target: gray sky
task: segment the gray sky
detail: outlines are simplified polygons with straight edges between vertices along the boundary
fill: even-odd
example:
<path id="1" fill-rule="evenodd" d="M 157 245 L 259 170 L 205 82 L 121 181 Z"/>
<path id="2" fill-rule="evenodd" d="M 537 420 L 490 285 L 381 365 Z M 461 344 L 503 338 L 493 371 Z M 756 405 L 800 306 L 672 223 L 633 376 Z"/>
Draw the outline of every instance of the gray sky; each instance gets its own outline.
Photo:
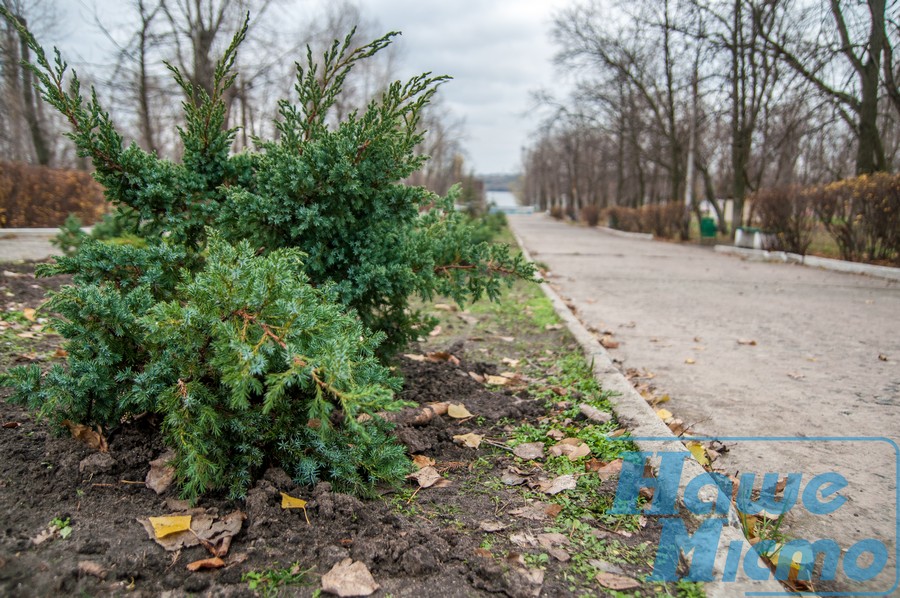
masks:
<path id="1" fill-rule="evenodd" d="M 455 79 L 442 87 L 440 93 L 446 106 L 465 122 L 465 145 L 469 167 L 480 173 L 509 172 L 520 170 L 520 149 L 527 144 L 528 134 L 537 126 L 537 116 L 527 114 L 531 103 L 530 92 L 542 88 L 553 88 L 552 45 L 549 36 L 552 13 L 561 3 L 541 0 L 365 0 L 359 2 L 365 17 L 375 20 L 384 31 L 399 30 L 404 34 L 396 41 L 400 51 L 400 74 L 404 77 L 426 71 L 450 75 Z M 45 45 L 57 44 L 69 61 L 83 72 L 89 71 L 91 66 L 77 63 L 101 61 L 106 43 L 93 24 L 93 7 L 97 6 L 105 23 L 114 29 L 121 0 L 54 0 L 61 15 L 57 39 L 41 40 Z M 288 0 L 282 9 L 289 20 L 293 10 L 307 18 L 312 6 L 323 4 L 317 0 Z M 94 52 L 84 50 L 85 46 L 97 48 Z"/>

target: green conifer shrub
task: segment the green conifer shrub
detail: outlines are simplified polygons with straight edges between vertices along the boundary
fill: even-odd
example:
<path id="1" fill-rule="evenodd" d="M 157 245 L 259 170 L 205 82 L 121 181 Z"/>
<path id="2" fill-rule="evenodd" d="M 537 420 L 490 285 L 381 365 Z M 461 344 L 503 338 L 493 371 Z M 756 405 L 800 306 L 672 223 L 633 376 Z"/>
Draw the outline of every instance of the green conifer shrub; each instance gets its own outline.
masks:
<path id="1" fill-rule="evenodd" d="M 11 370 L 2 381 L 17 388 L 14 398 L 53 417 L 109 428 L 144 410 L 161 414 L 166 441 L 177 451 L 176 474 L 185 495 L 191 498 L 218 488 L 240 497 L 264 465 L 278 463 L 301 484 L 329 478 L 339 487 L 365 494 L 378 481 L 399 481 L 409 462 L 377 416 L 363 426 L 355 417 L 401 406 L 392 396 L 397 384 L 374 354 L 391 354 L 420 332 L 422 319 L 409 309 L 410 297 L 443 293 L 462 303 L 485 295 L 495 299 L 504 281 L 533 277 L 533 267 L 503 246 L 473 242 L 473 226 L 453 208 L 453 200 L 399 182 L 424 163 L 413 151 L 423 136 L 418 129 L 420 113 L 445 78 L 426 74 L 391 85 L 361 111 L 335 123 L 332 106 L 353 66 L 388 46 L 394 33 L 352 50 L 352 33 L 330 47 L 319 65 L 308 51 L 305 66 L 297 66 L 296 100 L 281 102 L 276 141 L 257 140 L 258 149 L 231 154 L 235 130 L 226 128 L 225 92 L 236 79 L 232 67 L 246 28 L 246 21 L 217 65 L 212 94 L 193 87 L 175 67 L 169 67 L 185 94 L 185 125 L 179 130 L 184 148 L 181 162 L 166 160 L 125 143 L 94 93 L 84 99 L 77 76 L 69 73 L 58 52 L 53 65 L 29 33 L 21 28 L 37 59 L 32 68 L 41 96 L 69 120 L 78 154 L 90 158 L 108 199 L 120 210 L 109 227 L 141 236 L 145 245 L 85 240 L 75 255 L 41 271 L 74 273 L 76 283 L 53 296 L 49 307 L 62 315 L 57 328 L 67 340 L 68 362 L 43 376 L 36 367 Z"/>

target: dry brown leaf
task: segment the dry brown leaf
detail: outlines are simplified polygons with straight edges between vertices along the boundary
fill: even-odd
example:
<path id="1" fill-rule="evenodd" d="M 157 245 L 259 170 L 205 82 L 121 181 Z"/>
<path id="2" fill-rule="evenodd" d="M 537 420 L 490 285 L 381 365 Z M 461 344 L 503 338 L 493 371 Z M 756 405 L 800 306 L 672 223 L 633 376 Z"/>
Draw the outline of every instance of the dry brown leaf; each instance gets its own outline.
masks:
<path id="1" fill-rule="evenodd" d="M 527 478 L 515 473 L 510 471 L 507 471 L 502 474 L 500 479 L 503 484 L 510 486 L 514 486 L 523 484 L 527 479 Z"/>
<path id="2" fill-rule="evenodd" d="M 480 521 L 479 524 L 479 528 L 483 531 L 491 533 L 500 531 L 505 530 L 507 526 L 501 522 L 495 521 Z"/>
<path id="3" fill-rule="evenodd" d="M 510 379 L 503 376 L 490 375 L 486 375 L 485 378 L 486 382 L 491 385 L 495 385 L 500 386 L 508 384 L 510 381 Z"/>
<path id="4" fill-rule="evenodd" d="M 438 325 L 428 333 L 430 337 L 435 337 L 441 334 L 442 330 L 442 326 Z"/>
<path id="5" fill-rule="evenodd" d="M 484 436 L 473 433 L 468 433 L 463 435 L 454 435 L 453 440 L 455 443 L 460 444 L 469 448 L 478 449 L 483 439 Z"/>
<path id="6" fill-rule="evenodd" d="M 458 404 L 452 404 L 452 403 L 448 405 L 447 415 L 452 418 L 457 419 L 464 419 L 473 417 L 473 414 L 470 413 L 462 403 Z"/>
<path id="7" fill-rule="evenodd" d="M 479 383 L 485 383 L 486 380 L 484 376 L 472 371 L 471 371 L 467 373 L 472 379 Z"/>
<path id="8" fill-rule="evenodd" d="M 68 356 L 68 352 L 62 348 L 58 348 L 51 357 L 54 358 L 60 359 L 65 358 Z"/>
<path id="9" fill-rule="evenodd" d="M 428 488 L 434 486 L 439 480 L 443 479 L 438 471 L 432 466 L 426 466 L 416 472 L 406 475 L 407 479 L 414 479 L 421 488 Z"/>
<path id="10" fill-rule="evenodd" d="M 174 480 L 175 472 L 174 467 L 170 464 L 175 457 L 174 451 L 169 449 L 158 458 L 150 462 L 150 469 L 145 479 L 145 485 L 158 494 L 162 494 L 170 487 Z"/>
<path id="11" fill-rule="evenodd" d="M 551 455 L 556 456 L 566 455 L 571 462 L 590 454 L 590 449 L 586 443 L 580 439 L 576 438 L 565 438 L 549 449 Z"/>
<path id="12" fill-rule="evenodd" d="M 596 471 L 597 475 L 603 478 L 619 474 L 622 468 L 622 459 L 619 458 L 599 467 Z"/>
<path id="13" fill-rule="evenodd" d="M 418 362 L 422 362 L 426 361 L 426 357 L 425 355 L 413 354 L 403 354 L 403 358 L 404 357 L 412 361 Z"/>
<path id="14" fill-rule="evenodd" d="M 542 459 L 544 456 L 544 444 L 540 442 L 534 442 L 532 443 L 525 443 L 517 445 L 513 450 L 513 454 L 522 459 L 529 460 Z"/>
<path id="15" fill-rule="evenodd" d="M 458 309 L 457 306 L 448 304 L 440 303 L 436 303 L 438 304 L 434 304 L 434 308 L 438 310 L 455 312 Z"/>
<path id="16" fill-rule="evenodd" d="M 518 359 L 513 359 L 504 357 L 500 361 L 504 364 L 514 368 L 519 366 L 520 360 Z"/>
<path id="17" fill-rule="evenodd" d="M 806 376 L 803 374 L 798 373 L 794 372 L 788 372 L 787 376 L 793 379 L 798 381 L 803 380 Z"/>
<path id="18" fill-rule="evenodd" d="M 563 388 L 559 386 L 554 386 L 550 388 L 553 392 L 559 396 L 567 396 L 568 394 L 568 389 Z"/>
<path id="19" fill-rule="evenodd" d="M 600 344 L 607 349 L 615 349 L 619 347 L 620 343 L 616 341 L 609 335 L 604 335 L 600 340 Z"/>
<path id="20" fill-rule="evenodd" d="M 19 422 L 12 421 L 3 423 L 1 427 L 5 429 L 13 429 L 17 428 L 21 425 Z"/>
<path id="21" fill-rule="evenodd" d="M 603 411 L 589 404 L 579 404 L 579 412 L 589 420 L 593 422 L 602 424 L 607 423 L 612 420 L 612 414 Z"/>
<path id="22" fill-rule="evenodd" d="M 879 354 L 877 358 L 881 361 L 886 362 L 888 361 L 888 359 L 887 355 L 883 354 Z"/>
<path id="23" fill-rule="evenodd" d="M 608 435 L 611 438 L 616 438 L 624 435 L 627 431 L 625 428 L 620 428 L 615 430 Z"/>
<path id="24" fill-rule="evenodd" d="M 435 465 L 435 460 L 429 457 L 422 455 L 413 455 L 412 459 L 414 463 L 418 469 L 422 469 L 422 468 Z"/>
<path id="25" fill-rule="evenodd" d="M 225 562 L 220 557 L 211 557 L 213 558 L 202 559 L 190 563 L 185 567 L 190 571 L 195 572 L 204 569 L 217 569 L 225 566 Z"/>
<path id="26" fill-rule="evenodd" d="M 433 402 L 426 404 L 433 410 L 436 415 L 446 415 L 448 411 L 449 404 L 445 402 Z"/>
<path id="27" fill-rule="evenodd" d="M 102 580 L 106 578 L 107 572 L 98 562 L 84 560 L 78 563 L 78 571 L 80 575 L 90 575 Z"/>
<path id="28" fill-rule="evenodd" d="M 22 312 L 25 319 L 31 322 L 36 322 L 35 312 L 37 311 L 33 308 L 23 308 Z"/>
<path id="29" fill-rule="evenodd" d="M 363 562 L 354 561 L 350 558 L 346 558 L 336 564 L 321 578 L 322 591 L 342 597 L 357 596 L 369 596 L 380 588 Z"/>
<path id="30" fill-rule="evenodd" d="M 552 480 L 548 480 L 540 483 L 538 489 L 546 494 L 555 495 L 566 490 L 576 489 L 577 485 L 577 481 L 572 473 L 558 477 Z"/>
<path id="31" fill-rule="evenodd" d="M 756 346 L 757 344 L 756 340 L 750 339 L 738 339 L 737 342 L 740 345 L 752 346 Z"/>
<path id="32" fill-rule="evenodd" d="M 561 324 L 546 324 L 545 326 L 545 330 L 550 331 L 563 329 L 563 325 Z"/>
<path id="33" fill-rule="evenodd" d="M 692 358 L 688 358 L 686 359 L 685 360 L 685 364 L 692 365 L 696 363 L 696 361 Z"/>
<path id="34" fill-rule="evenodd" d="M 505 342 L 511 343 L 515 341 L 515 337 L 503 336 L 497 336 L 496 338 Z"/>
<path id="35" fill-rule="evenodd" d="M 631 577 L 608 572 L 602 572 L 597 574 L 596 579 L 599 584 L 606 588 L 616 590 L 624 590 L 633 589 L 641 586 L 641 582 Z"/>
<path id="36" fill-rule="evenodd" d="M 456 366 L 460 365 L 460 360 L 455 356 L 448 352 L 444 351 L 437 351 L 428 353 L 424 356 L 428 359 L 426 360 L 437 363 L 442 362 L 449 362 Z"/>
<path id="37" fill-rule="evenodd" d="M 542 533 L 537 536 L 537 540 L 540 546 L 544 548 L 549 549 L 555 546 L 564 545 L 570 545 L 570 539 L 565 534 L 559 533 Z"/>

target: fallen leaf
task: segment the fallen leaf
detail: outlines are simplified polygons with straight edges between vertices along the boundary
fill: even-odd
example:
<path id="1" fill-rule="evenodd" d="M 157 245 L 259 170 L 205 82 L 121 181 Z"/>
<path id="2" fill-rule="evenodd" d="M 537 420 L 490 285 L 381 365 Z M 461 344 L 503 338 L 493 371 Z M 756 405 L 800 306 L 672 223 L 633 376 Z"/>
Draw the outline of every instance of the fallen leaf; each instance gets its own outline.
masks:
<path id="1" fill-rule="evenodd" d="M 540 442 L 533 442 L 531 443 L 525 443 L 517 445 L 513 450 L 513 454 L 522 459 L 529 460 L 542 459 L 544 456 L 544 444 Z"/>
<path id="2" fill-rule="evenodd" d="M 676 418 L 671 421 L 667 422 L 667 425 L 672 432 L 674 434 L 678 436 L 682 434 L 687 431 L 687 427 L 683 420 Z"/>
<path id="3" fill-rule="evenodd" d="M 560 545 L 570 545 L 570 540 L 566 535 L 561 533 L 542 533 L 537 536 L 538 544 L 547 549 Z"/>
<path id="4" fill-rule="evenodd" d="M 706 453 L 705 447 L 699 442 L 695 441 L 687 442 L 686 446 L 694 457 L 701 465 L 706 466 L 710 464 L 710 461 Z"/>
<path id="5" fill-rule="evenodd" d="M 803 380 L 806 376 L 803 374 L 798 373 L 794 372 L 788 372 L 787 376 L 795 380 Z"/>
<path id="6" fill-rule="evenodd" d="M 404 357 L 412 361 L 419 362 L 423 362 L 427 359 L 425 355 L 413 354 L 403 354 L 403 358 Z"/>
<path id="7" fill-rule="evenodd" d="M 174 480 L 175 472 L 174 467 L 170 464 L 175 457 L 175 453 L 170 449 L 156 459 L 150 462 L 150 469 L 145 479 L 145 485 L 154 491 L 158 494 L 162 494 L 170 487 Z"/>
<path id="8" fill-rule="evenodd" d="M 82 575 L 91 575 L 102 580 L 106 578 L 107 572 L 100 564 L 93 561 L 80 561 L 78 564 L 78 572 Z"/>
<path id="9" fill-rule="evenodd" d="M 418 469 L 422 469 L 422 468 L 435 465 L 435 460 L 429 457 L 422 455 L 413 455 L 412 459 L 414 464 L 416 465 Z"/>
<path id="10" fill-rule="evenodd" d="M 452 403 L 448 405 L 447 413 L 451 418 L 458 419 L 464 419 L 469 418 L 474 416 L 470 413 L 462 403 L 458 404 L 452 404 Z"/>
<path id="11" fill-rule="evenodd" d="M 354 561 L 350 558 L 346 558 L 336 564 L 321 578 L 322 590 L 341 597 L 358 596 L 369 596 L 380 588 L 363 562 Z"/>
<path id="12" fill-rule="evenodd" d="M 429 332 L 429 336 L 434 337 L 440 335 L 442 331 L 442 327 L 438 324 L 437 326 Z"/>
<path id="13" fill-rule="evenodd" d="M 547 516 L 551 518 L 555 518 L 561 513 L 563 509 L 562 505 L 556 504 L 550 504 L 545 507 L 544 511 Z"/>
<path id="14" fill-rule="evenodd" d="M 461 313 L 456 315 L 465 322 L 470 325 L 474 325 L 480 322 L 478 318 L 470 315 Z M 473 338 L 469 340 L 474 340 Z"/>
<path id="15" fill-rule="evenodd" d="M 63 420 L 62 424 L 68 428 L 74 438 L 101 452 L 108 452 L 108 447 L 106 439 L 101 434 L 87 426 L 80 424 L 76 424 L 68 420 Z"/>
<path id="16" fill-rule="evenodd" d="M 511 367 L 518 367 L 520 361 L 519 359 L 503 358 L 501 360 L 502 363 L 510 366 Z"/>
<path id="17" fill-rule="evenodd" d="M 444 415 L 448 413 L 449 404 L 445 402 L 433 402 L 426 404 L 433 410 L 436 415 Z"/>
<path id="18" fill-rule="evenodd" d="M 560 513 L 562 509 L 561 505 L 542 503 L 544 502 L 536 501 L 532 503 L 509 512 L 512 515 L 530 520 L 541 521 L 554 517 Z"/>
<path id="19" fill-rule="evenodd" d="M 479 383 L 485 383 L 486 380 L 485 377 L 475 372 L 471 371 L 467 373 L 472 379 Z"/>
<path id="20" fill-rule="evenodd" d="M 627 431 L 625 428 L 620 428 L 616 430 L 615 430 L 608 435 L 611 438 L 616 438 L 624 435 Z"/>
<path id="21" fill-rule="evenodd" d="M 487 375 L 485 378 L 486 382 L 491 385 L 495 385 L 500 386 L 508 384 L 510 381 L 510 379 L 502 376 L 491 375 Z"/>
<path id="22" fill-rule="evenodd" d="M 883 354 L 879 354 L 877 358 L 881 361 L 886 362 L 888 361 L 888 359 L 887 355 Z"/>
<path id="23" fill-rule="evenodd" d="M 526 531 L 518 533 L 509 536 L 510 541 L 520 547 L 525 548 L 530 548 L 537 545 L 537 540 L 533 535 Z"/>
<path id="24" fill-rule="evenodd" d="M 496 338 L 505 342 L 511 343 L 515 341 L 515 337 L 503 336 L 497 336 Z"/>
<path id="25" fill-rule="evenodd" d="M 454 305 L 446 304 L 442 303 L 438 303 L 434 305 L 434 308 L 439 310 L 446 311 L 457 311 L 458 308 Z"/>
<path id="26" fill-rule="evenodd" d="M 589 455 L 591 451 L 587 444 L 580 439 L 576 438 L 565 438 L 549 449 L 550 453 L 554 456 L 566 455 L 570 461 L 574 461 L 582 457 Z"/>
<path id="27" fill-rule="evenodd" d="M 190 571 L 195 572 L 204 569 L 217 569 L 225 566 L 225 562 L 219 557 L 214 557 L 212 558 L 202 559 L 190 563 L 185 567 Z"/>
<path id="28" fill-rule="evenodd" d="M 619 347 L 620 343 L 616 341 L 609 335 L 604 335 L 599 341 L 602 346 L 607 349 L 615 349 Z"/>
<path id="29" fill-rule="evenodd" d="M 172 534 L 185 531 L 189 531 L 191 528 L 192 515 L 186 515 L 182 516 L 178 515 L 168 515 L 170 516 L 152 517 L 148 518 L 157 539 L 163 538 Z"/>
<path id="30" fill-rule="evenodd" d="M 616 590 L 626 590 L 636 588 L 641 586 L 641 582 L 628 576 L 607 572 L 602 572 L 597 574 L 596 579 L 599 584 L 606 588 Z"/>
<path id="31" fill-rule="evenodd" d="M 480 547 L 473 550 L 474 554 L 480 558 L 493 559 L 493 554 L 488 550 Z"/>
<path id="32" fill-rule="evenodd" d="M 464 435 L 453 435 L 453 441 L 469 448 L 477 449 L 480 445 L 484 436 L 473 433 L 468 433 Z"/>
<path id="33" fill-rule="evenodd" d="M 750 339 L 738 339 L 737 342 L 739 345 L 756 346 L 757 344 L 756 340 Z"/>
<path id="34" fill-rule="evenodd" d="M 439 472 L 432 466 L 426 466 L 416 472 L 406 475 L 407 479 L 413 479 L 417 481 L 418 485 L 422 488 L 428 488 L 435 485 L 442 478 Z"/>
<path id="35" fill-rule="evenodd" d="M 229 550 L 232 537 L 239 533 L 246 515 L 240 510 L 234 511 L 222 517 L 218 517 L 216 509 L 208 509 L 196 508 L 190 510 L 185 514 L 175 514 L 157 518 L 150 518 L 138 519 L 147 532 L 149 537 L 155 541 L 168 551 L 172 552 L 202 544 L 211 552 L 213 556 L 224 557 Z M 186 529 L 182 523 L 180 531 L 168 533 L 164 536 L 158 535 L 151 519 L 161 520 L 178 520 L 178 518 L 189 520 Z M 180 526 L 176 525 L 175 530 Z"/>
<path id="36" fill-rule="evenodd" d="M 481 521 L 479 524 L 479 528 L 483 531 L 491 533 L 500 531 L 505 530 L 507 526 L 501 522 L 493 521 Z"/>
<path id="37" fill-rule="evenodd" d="M 573 474 L 568 474 L 557 477 L 557 478 L 540 483 L 538 487 L 540 491 L 550 495 L 555 495 L 566 490 L 576 489 L 577 485 L 577 481 Z"/>
<path id="38" fill-rule="evenodd" d="M 686 359 L 685 360 L 685 364 L 692 365 L 696 363 L 696 361 L 692 358 L 688 358 Z"/>
<path id="39" fill-rule="evenodd" d="M 513 486 L 520 485 L 525 482 L 527 478 L 517 474 L 510 471 L 507 471 L 501 475 L 500 479 L 502 483 L 509 486 Z"/>
<path id="40" fill-rule="evenodd" d="M 20 426 L 21 425 L 19 422 L 11 421 L 10 422 L 6 422 L 2 424 L 2 428 L 7 429 L 14 429 Z"/>
<path id="41" fill-rule="evenodd" d="M 660 409 L 656 411 L 657 416 L 664 421 L 673 418 L 672 412 L 666 409 Z"/>
<path id="42" fill-rule="evenodd" d="M 550 388 L 553 392 L 559 396 L 567 396 L 568 394 L 568 389 L 563 388 L 559 386 L 554 386 Z"/>
<path id="43" fill-rule="evenodd" d="M 545 330 L 550 331 L 563 329 L 563 325 L 561 324 L 546 324 L 545 326 Z"/>
<path id="44" fill-rule="evenodd" d="M 622 459 L 619 458 L 599 467 L 595 472 L 599 476 L 602 478 L 611 477 L 612 475 L 616 475 L 620 473 L 622 468 Z"/>
<path id="45" fill-rule="evenodd" d="M 449 362 L 453 364 L 458 366 L 460 364 L 460 360 L 455 356 L 448 352 L 445 351 L 429 352 L 425 356 L 427 360 L 433 362 L 437 363 L 442 362 Z"/>
<path id="46" fill-rule="evenodd" d="M 25 319 L 31 322 L 35 322 L 36 318 L 35 317 L 36 310 L 33 308 L 23 308 L 22 312 Z"/>
<path id="47" fill-rule="evenodd" d="M 569 561 L 571 557 L 568 552 L 563 549 L 559 548 L 550 548 L 546 550 L 548 554 L 553 557 L 557 560 L 561 562 L 565 562 Z"/>
<path id="48" fill-rule="evenodd" d="M 555 429 L 550 429 L 546 434 L 546 436 L 557 441 L 561 440 L 566 437 L 565 432 Z"/>
<path id="49" fill-rule="evenodd" d="M 292 509 L 296 508 L 305 509 L 307 505 L 307 501 L 299 498 L 293 497 L 281 491 L 281 499 L 282 497 L 281 506 L 282 509 Z"/>

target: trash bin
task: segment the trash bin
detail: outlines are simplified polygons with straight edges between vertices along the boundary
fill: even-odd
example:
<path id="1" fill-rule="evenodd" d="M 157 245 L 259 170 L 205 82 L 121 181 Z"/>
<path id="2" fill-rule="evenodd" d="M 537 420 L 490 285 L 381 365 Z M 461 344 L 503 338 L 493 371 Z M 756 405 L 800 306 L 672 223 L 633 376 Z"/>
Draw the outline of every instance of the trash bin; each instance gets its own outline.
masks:
<path id="1" fill-rule="evenodd" d="M 715 219 L 708 217 L 704 217 L 700 219 L 700 234 L 702 239 L 706 239 L 710 238 L 715 239 L 717 235 L 717 228 Z"/>

